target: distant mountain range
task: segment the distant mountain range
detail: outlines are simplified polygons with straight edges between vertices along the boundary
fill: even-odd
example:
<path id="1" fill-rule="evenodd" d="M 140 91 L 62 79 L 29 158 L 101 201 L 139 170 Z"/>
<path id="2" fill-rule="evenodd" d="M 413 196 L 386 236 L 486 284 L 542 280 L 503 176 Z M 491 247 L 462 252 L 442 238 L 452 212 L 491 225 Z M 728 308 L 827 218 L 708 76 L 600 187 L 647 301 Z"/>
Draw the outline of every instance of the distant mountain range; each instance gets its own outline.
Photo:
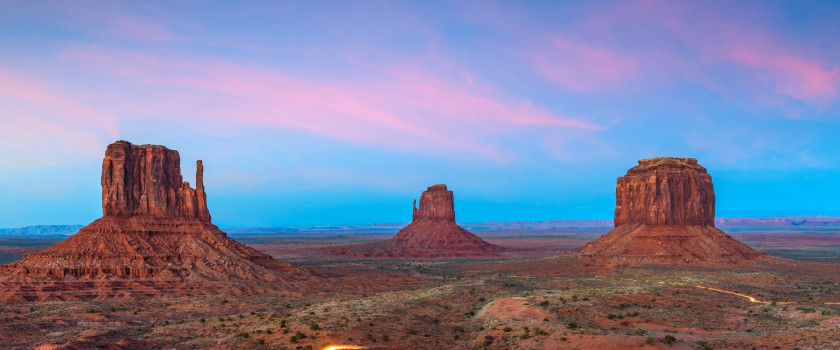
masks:
<path id="1" fill-rule="evenodd" d="M 716 225 L 725 227 L 726 226 L 789 226 L 812 225 L 833 225 L 840 224 L 840 216 L 791 216 L 789 217 L 724 217 L 715 219 Z"/>
<path id="2" fill-rule="evenodd" d="M 0 235 L 18 235 L 22 236 L 35 235 L 64 235 L 68 236 L 76 233 L 84 226 L 80 225 L 33 225 L 29 226 L 16 228 L 0 228 Z"/>
<path id="3" fill-rule="evenodd" d="M 344 234 L 357 235 L 387 235 L 395 233 L 400 229 L 404 227 L 409 223 L 379 223 L 367 225 L 331 225 L 309 226 L 277 226 L 255 227 L 226 227 L 222 230 L 233 235 L 268 235 L 272 234 L 295 235 L 340 235 Z M 551 220 L 547 221 L 524 221 L 459 223 L 466 229 L 472 231 L 555 231 L 559 230 L 568 231 L 603 229 L 607 230 L 613 228 L 613 220 Z M 745 226 L 793 226 L 840 225 L 840 216 L 790 216 L 788 217 L 727 217 L 715 219 L 716 225 L 722 227 Z M 74 235 L 83 225 L 34 225 L 18 228 L 10 228 L 0 229 L 0 235 L 30 236 L 49 235 Z"/>

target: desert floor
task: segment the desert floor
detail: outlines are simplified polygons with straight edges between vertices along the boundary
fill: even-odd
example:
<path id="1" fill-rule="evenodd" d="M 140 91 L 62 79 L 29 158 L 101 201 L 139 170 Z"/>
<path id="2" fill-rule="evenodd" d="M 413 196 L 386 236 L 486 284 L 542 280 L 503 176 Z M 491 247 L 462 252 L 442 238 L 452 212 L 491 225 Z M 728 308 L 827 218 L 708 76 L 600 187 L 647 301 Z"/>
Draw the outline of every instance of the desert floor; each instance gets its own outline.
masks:
<path id="1" fill-rule="evenodd" d="M 0 347 L 15 349 L 42 348 L 111 348 L 318 349 L 336 345 L 360 346 L 371 349 L 734 349 L 840 349 L 840 266 L 836 231 L 763 229 L 752 227 L 728 230 L 733 236 L 761 250 L 797 259 L 787 263 L 771 263 L 730 267 L 724 269 L 698 268 L 634 267 L 609 271 L 581 265 L 564 253 L 580 246 L 600 233 L 595 232 L 479 233 L 490 242 L 520 249 L 497 258 L 467 259 L 393 260 L 344 259 L 323 255 L 321 247 L 384 238 L 377 236 L 349 236 L 297 237 L 270 235 L 233 237 L 281 260 L 317 270 L 324 278 L 341 280 L 341 288 L 291 290 L 280 296 L 211 295 L 143 300 L 99 300 L 0 305 Z M 4 241 L 0 250 L 9 256 L 39 249 L 30 239 L 17 247 L 13 239 Z"/>

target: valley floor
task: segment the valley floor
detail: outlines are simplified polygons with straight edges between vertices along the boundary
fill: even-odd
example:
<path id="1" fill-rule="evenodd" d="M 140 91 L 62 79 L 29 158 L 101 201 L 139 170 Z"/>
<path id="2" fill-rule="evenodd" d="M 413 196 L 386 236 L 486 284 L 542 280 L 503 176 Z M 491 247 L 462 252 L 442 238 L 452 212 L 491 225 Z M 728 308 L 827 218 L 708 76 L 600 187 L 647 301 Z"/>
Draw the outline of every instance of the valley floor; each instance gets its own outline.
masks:
<path id="1" fill-rule="evenodd" d="M 155 299 L 137 302 L 123 301 L 51 302 L 0 306 L 0 344 L 5 348 L 34 348 L 48 349 L 63 345 L 73 348 L 94 348 L 112 343 L 122 348 L 321 349 L 335 344 L 391 349 L 571 349 L 610 348 L 727 349 L 738 348 L 823 349 L 840 348 L 840 280 L 838 274 L 809 266 L 799 269 L 773 267 L 727 271 L 650 268 L 627 268 L 607 274 L 581 274 L 564 265 L 564 258 L 469 261 L 427 261 L 345 262 L 316 268 L 352 272 L 353 266 L 384 270 L 383 277 L 403 273 L 424 282 L 414 285 L 391 285 L 390 278 L 358 280 L 357 284 L 377 284 L 379 291 L 363 293 L 353 288 L 306 296 L 271 297 L 220 295 Z M 523 274 L 511 273 L 519 264 L 534 273 Z M 506 266 L 494 273 L 492 266 Z"/>
<path id="2" fill-rule="evenodd" d="M 321 349 L 338 345 L 382 349 L 840 349 L 840 264 L 831 261 L 837 245 L 784 245 L 796 255 L 812 258 L 784 264 L 761 264 L 723 269 L 640 267 L 607 271 L 581 265 L 564 253 L 587 239 L 572 235 L 566 238 L 498 234 L 489 241 L 526 250 L 491 259 L 375 260 L 334 258 L 320 253 L 323 246 L 378 238 L 343 238 L 321 243 L 303 238 L 242 237 L 238 239 L 280 259 L 310 268 L 339 283 L 318 291 L 291 290 L 280 296 L 213 295 L 133 301 L 126 300 L 28 303 L 0 306 L 0 349 L 82 349 L 106 347 L 129 349 Z M 779 239 L 764 239 L 771 248 L 778 246 Z"/>

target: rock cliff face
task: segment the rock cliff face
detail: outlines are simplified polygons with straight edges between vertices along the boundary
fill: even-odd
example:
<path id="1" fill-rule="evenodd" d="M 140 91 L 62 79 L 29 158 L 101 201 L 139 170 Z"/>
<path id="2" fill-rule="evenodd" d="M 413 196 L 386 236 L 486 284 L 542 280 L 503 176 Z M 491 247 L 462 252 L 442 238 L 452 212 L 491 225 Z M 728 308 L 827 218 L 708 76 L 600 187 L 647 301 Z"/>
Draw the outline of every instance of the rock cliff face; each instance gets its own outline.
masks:
<path id="1" fill-rule="evenodd" d="M 440 222 L 455 222 L 454 197 L 453 193 L 447 189 L 446 184 L 439 184 L 428 187 L 421 195 L 420 200 L 420 210 L 415 206 L 413 209 L 413 214 L 412 221 L 424 220 L 428 220 Z"/>
<path id="2" fill-rule="evenodd" d="M 197 161 L 196 188 L 192 189 L 187 182 L 182 181 L 180 166 L 180 158 L 178 152 L 159 145 L 147 145 L 137 146 L 125 141 L 118 141 L 108 146 L 103 161 L 101 178 L 103 215 L 122 217 L 139 216 L 169 218 L 197 218 L 204 221 L 210 221 L 210 215 L 207 206 L 203 183 L 203 165 L 201 160 Z"/>
<path id="3" fill-rule="evenodd" d="M 497 255 L 505 249 L 486 242 L 480 238 L 462 228 L 455 223 L 454 196 L 443 183 L 429 187 L 421 194 L 419 208 L 414 205 L 412 223 L 398 232 L 396 236 L 385 241 L 331 248 L 327 252 L 336 255 L 343 255 L 367 257 L 415 257 L 419 258 L 432 257 L 449 257 Z"/>
<path id="4" fill-rule="evenodd" d="M 582 247 L 578 252 L 596 264 L 624 266 L 639 264 L 720 263 L 736 263 L 765 256 L 731 237 L 714 226 L 715 197 L 711 177 L 693 158 L 662 157 L 641 160 L 622 177 L 618 177 L 616 191 L 615 228 L 598 239 Z"/>
<path id="5" fill-rule="evenodd" d="M 136 146 L 124 141 L 119 141 L 107 147 L 102 169 L 102 183 L 103 217 L 84 227 L 76 234 L 40 252 L 28 254 L 13 264 L 0 266 L 0 301 L 14 302 L 25 301 L 99 299 L 118 297 L 135 298 L 211 293 L 246 293 L 262 291 L 261 284 L 279 282 L 291 287 L 313 276 L 308 270 L 277 262 L 271 258 L 233 240 L 211 223 L 203 185 L 203 164 L 198 160 L 197 186 L 194 190 L 181 178 L 178 152 L 161 146 L 149 145 Z"/>
<path id="6" fill-rule="evenodd" d="M 661 157 L 657 158 L 640 160 L 638 165 L 630 169 L 624 177 L 618 178 L 616 192 L 615 226 L 633 223 L 652 225 L 714 225 L 714 211 L 715 199 L 711 176 L 707 173 L 705 168 L 697 164 L 696 159 L 688 158 Z"/>

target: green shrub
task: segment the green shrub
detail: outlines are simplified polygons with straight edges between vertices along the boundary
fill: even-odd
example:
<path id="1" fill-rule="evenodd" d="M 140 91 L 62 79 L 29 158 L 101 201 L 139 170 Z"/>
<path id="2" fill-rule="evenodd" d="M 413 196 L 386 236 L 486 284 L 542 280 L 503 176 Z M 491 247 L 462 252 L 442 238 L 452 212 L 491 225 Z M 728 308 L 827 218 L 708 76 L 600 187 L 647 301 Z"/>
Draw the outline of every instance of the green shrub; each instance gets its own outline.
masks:
<path id="1" fill-rule="evenodd" d="M 483 344 L 485 347 L 490 345 L 492 344 L 494 339 L 493 338 L 491 335 L 486 335 Z"/>

